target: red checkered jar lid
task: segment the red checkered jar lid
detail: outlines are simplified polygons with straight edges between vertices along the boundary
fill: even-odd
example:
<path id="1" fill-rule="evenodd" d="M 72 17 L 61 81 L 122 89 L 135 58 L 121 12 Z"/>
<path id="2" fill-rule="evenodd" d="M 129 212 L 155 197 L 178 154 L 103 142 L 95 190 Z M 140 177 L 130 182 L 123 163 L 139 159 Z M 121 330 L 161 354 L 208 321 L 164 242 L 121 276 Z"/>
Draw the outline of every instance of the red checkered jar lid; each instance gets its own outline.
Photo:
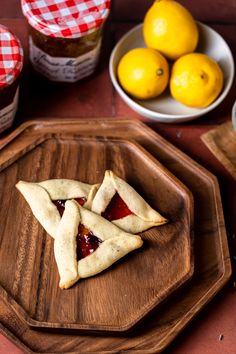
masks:
<path id="1" fill-rule="evenodd" d="M 52 37 L 67 38 L 76 38 L 81 37 L 92 32 L 100 27 L 108 16 L 110 8 L 110 0 L 21 0 L 23 13 L 32 27 L 45 35 Z"/>
<path id="2" fill-rule="evenodd" d="M 0 24 L 0 88 L 3 88 L 12 84 L 21 72 L 23 64 L 23 50 L 19 40 L 4 26 Z"/>

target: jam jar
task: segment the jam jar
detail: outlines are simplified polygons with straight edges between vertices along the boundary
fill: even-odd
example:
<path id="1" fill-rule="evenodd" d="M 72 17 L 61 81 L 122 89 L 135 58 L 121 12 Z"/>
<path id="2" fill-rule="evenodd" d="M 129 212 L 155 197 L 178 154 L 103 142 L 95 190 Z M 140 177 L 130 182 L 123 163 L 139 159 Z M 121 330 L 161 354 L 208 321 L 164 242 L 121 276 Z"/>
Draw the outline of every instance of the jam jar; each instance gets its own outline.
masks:
<path id="1" fill-rule="evenodd" d="M 19 40 L 18 40 L 14 34 L 9 31 L 9 29 L 2 25 L 0 25 L 0 133 L 9 128 L 12 124 L 14 120 L 17 109 L 18 103 L 19 87 L 19 78 L 23 65 L 23 50 Z"/>
<path id="2" fill-rule="evenodd" d="M 69 0 L 65 1 L 59 0 L 47 0 L 41 1 L 21 0 L 22 8 L 24 14 L 29 24 L 29 46 L 30 60 L 35 70 L 49 79 L 53 81 L 70 82 L 75 82 L 90 75 L 94 72 L 98 61 L 101 45 L 103 25 L 110 11 L 110 0 Z"/>

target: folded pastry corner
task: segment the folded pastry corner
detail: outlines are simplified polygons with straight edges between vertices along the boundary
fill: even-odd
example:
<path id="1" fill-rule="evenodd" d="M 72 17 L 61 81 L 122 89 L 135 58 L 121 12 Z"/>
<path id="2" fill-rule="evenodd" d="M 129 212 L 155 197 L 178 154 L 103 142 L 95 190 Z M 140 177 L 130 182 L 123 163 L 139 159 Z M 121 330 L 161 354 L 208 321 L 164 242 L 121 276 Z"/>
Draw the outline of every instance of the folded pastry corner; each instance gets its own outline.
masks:
<path id="1" fill-rule="evenodd" d="M 58 225 L 61 218 L 56 206 L 52 202 L 50 196 L 46 190 L 38 184 L 36 183 L 20 181 L 16 185 L 16 187 L 21 193 L 29 205 L 31 209 L 34 216 L 44 228 L 48 234 L 54 238 L 55 236 Z"/>
<path id="2" fill-rule="evenodd" d="M 65 204 L 65 210 L 60 221 L 55 240 L 54 252 L 60 276 L 60 288 L 67 288 L 74 284 L 80 278 L 86 278 L 98 274 L 109 267 L 118 260 L 130 252 L 142 246 L 143 242 L 140 236 L 127 233 L 123 231 L 113 224 L 96 214 L 84 208 L 73 200 L 68 200 Z"/>
<path id="3" fill-rule="evenodd" d="M 36 218 L 44 228 L 48 234 L 54 238 L 57 230 L 58 224 L 64 211 L 65 204 L 66 200 L 75 199 L 77 203 L 87 208 L 91 208 L 92 201 L 100 185 L 99 184 L 91 185 L 77 181 L 68 179 L 52 179 L 36 183 L 20 181 L 16 184 L 16 188 L 20 191 L 29 205 L 33 213 Z"/>
<path id="4" fill-rule="evenodd" d="M 49 194 L 52 201 L 73 199 L 77 200 L 78 203 L 82 205 L 86 208 L 90 208 L 93 199 L 100 185 L 101 184 L 96 184 L 92 185 L 78 181 L 69 179 L 52 179 L 44 181 L 38 183 L 38 185 L 42 186 Z"/>
<path id="5" fill-rule="evenodd" d="M 92 202 L 91 209 L 94 212 L 101 215 L 124 230 L 132 233 L 136 233 L 144 231 L 154 226 L 158 226 L 167 223 L 168 220 L 150 206 L 127 182 L 117 176 L 114 172 L 107 170 L 105 173 L 103 181 L 98 190 Z"/>
<path id="6" fill-rule="evenodd" d="M 54 253 L 60 277 L 59 285 L 61 289 L 66 289 L 70 287 L 79 279 L 77 262 L 76 257 L 76 236 L 78 232 L 78 227 L 80 220 L 80 215 L 78 207 L 76 202 L 68 201 L 65 204 L 65 209 L 62 217 L 60 221 L 58 226 L 54 243 Z"/>

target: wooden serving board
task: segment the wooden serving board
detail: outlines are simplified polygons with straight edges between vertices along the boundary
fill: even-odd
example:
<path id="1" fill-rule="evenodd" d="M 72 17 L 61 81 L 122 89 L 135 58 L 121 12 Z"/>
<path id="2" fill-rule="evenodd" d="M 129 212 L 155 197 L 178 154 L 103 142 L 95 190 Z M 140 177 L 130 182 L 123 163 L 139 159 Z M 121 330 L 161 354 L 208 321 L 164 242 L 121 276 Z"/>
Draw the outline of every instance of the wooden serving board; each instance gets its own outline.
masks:
<path id="1" fill-rule="evenodd" d="M 202 140 L 215 156 L 224 166 L 232 176 L 236 180 L 236 131 L 233 130 L 232 121 L 220 125 L 216 128 L 209 131 L 201 136 Z"/>
<path id="2" fill-rule="evenodd" d="M 34 140 L 46 134 L 70 132 L 75 136 L 100 136 L 104 137 L 113 136 L 125 139 L 133 139 L 141 145 L 160 161 L 191 190 L 193 194 L 195 207 L 194 214 L 195 218 L 194 225 L 195 243 L 194 247 L 195 271 L 193 277 L 184 287 L 184 291 L 178 292 L 158 308 L 134 330 L 128 335 L 81 335 L 57 334 L 32 330 L 22 318 L 18 317 L 7 301 L 0 298 L 0 313 L 1 331 L 28 353 L 115 353 L 125 351 L 131 353 L 157 353 L 163 350 L 183 329 L 200 310 L 207 304 L 229 279 L 231 273 L 231 269 L 226 235 L 219 190 L 216 178 L 146 126 L 139 121 L 97 120 L 86 120 L 60 121 L 56 120 L 52 122 L 41 121 L 28 123 L 19 129 L 19 133 L 11 142 L 10 138 L 2 151 L 1 156 L 2 167 L 10 157 L 14 157 L 16 149 L 27 147 Z"/>
<path id="3" fill-rule="evenodd" d="M 170 173 L 137 143 L 110 138 L 86 138 L 66 133 L 42 134 L 27 145 L 14 150 L 14 155 L 6 161 L 0 157 L 0 197 L 1 203 L 0 218 L 5 221 L 5 227 L 0 233 L 0 263 L 5 265 L 0 274 L 0 294 L 14 309 L 18 316 L 25 320 L 31 327 L 52 329 L 77 330 L 128 331 L 177 288 L 193 275 L 192 245 L 193 217 L 193 202 L 189 191 Z M 33 215 L 28 205 L 14 185 L 20 180 L 34 182 L 57 178 L 75 179 L 90 184 L 102 183 L 105 170 L 111 170 L 124 179 L 138 191 L 149 204 L 169 220 L 168 224 L 153 228 L 141 234 L 144 244 L 142 248 L 130 254 L 105 271 L 94 277 L 80 281 L 68 290 L 60 290 L 59 285 L 59 277 L 54 255 L 53 240 L 44 230 Z"/>

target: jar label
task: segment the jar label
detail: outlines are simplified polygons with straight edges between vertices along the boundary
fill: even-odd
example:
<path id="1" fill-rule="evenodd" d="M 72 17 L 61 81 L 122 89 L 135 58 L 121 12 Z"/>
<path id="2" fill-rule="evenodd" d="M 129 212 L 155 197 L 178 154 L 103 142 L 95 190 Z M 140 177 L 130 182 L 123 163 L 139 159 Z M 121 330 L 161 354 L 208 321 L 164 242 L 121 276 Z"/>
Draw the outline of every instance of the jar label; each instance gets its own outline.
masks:
<path id="1" fill-rule="evenodd" d="M 98 61 L 100 50 L 101 44 L 101 40 L 99 41 L 97 46 L 92 50 L 78 57 L 74 58 L 53 57 L 49 55 L 36 46 L 33 41 L 31 36 L 29 39 L 30 59 L 36 71 L 37 71 L 49 79 L 53 81 L 70 82 L 75 82 L 79 80 L 88 76 L 93 73 Z"/>
<path id="2" fill-rule="evenodd" d="M 18 87 L 12 103 L 3 109 L 0 110 L 0 132 L 2 132 L 10 127 L 11 127 L 12 124 L 14 120 L 18 105 L 19 89 Z"/>

